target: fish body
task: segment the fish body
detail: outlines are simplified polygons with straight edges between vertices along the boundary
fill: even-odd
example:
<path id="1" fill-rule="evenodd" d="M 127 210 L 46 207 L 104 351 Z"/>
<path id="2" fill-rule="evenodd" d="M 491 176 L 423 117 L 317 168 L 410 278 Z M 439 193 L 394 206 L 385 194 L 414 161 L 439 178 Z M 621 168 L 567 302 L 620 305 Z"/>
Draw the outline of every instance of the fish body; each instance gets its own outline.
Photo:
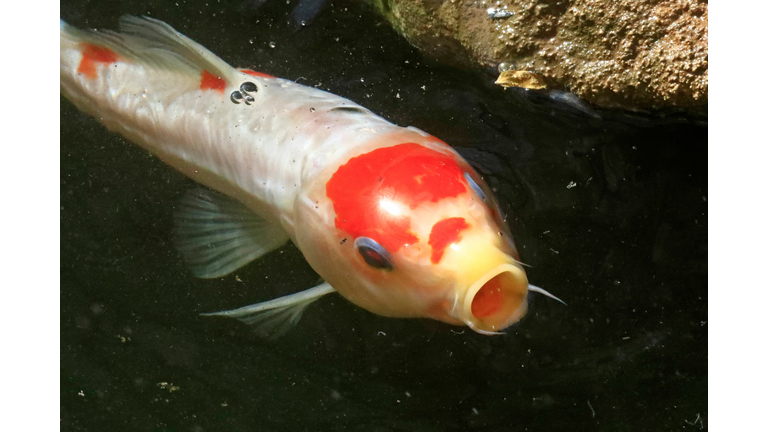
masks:
<path id="1" fill-rule="evenodd" d="M 316 288 L 267 302 L 221 313 L 280 334 L 296 322 L 309 302 L 334 291 L 371 312 L 390 317 L 424 317 L 469 327 L 483 334 L 493 334 L 518 321 L 525 313 L 528 282 L 510 234 L 489 188 L 458 152 L 439 139 L 415 128 L 396 126 L 350 100 L 319 90 L 253 71 L 234 68 L 162 22 L 147 18 L 123 17 L 120 32 L 82 31 L 61 23 L 61 93 L 81 109 L 199 183 L 215 191 L 197 190 L 186 197 L 177 218 L 178 247 L 198 277 L 220 277 L 291 240 L 302 252 L 309 263 L 325 282 Z"/>

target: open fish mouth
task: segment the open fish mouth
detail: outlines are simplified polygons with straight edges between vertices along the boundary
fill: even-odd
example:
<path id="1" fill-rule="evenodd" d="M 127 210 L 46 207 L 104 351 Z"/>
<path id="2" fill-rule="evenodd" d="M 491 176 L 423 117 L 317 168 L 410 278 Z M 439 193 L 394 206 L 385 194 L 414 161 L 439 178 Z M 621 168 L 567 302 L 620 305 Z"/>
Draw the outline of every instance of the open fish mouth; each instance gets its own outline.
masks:
<path id="1" fill-rule="evenodd" d="M 496 267 L 485 274 L 467 289 L 461 309 L 461 320 L 476 332 L 483 334 L 500 334 L 500 331 L 519 321 L 525 314 L 527 310 L 527 294 L 528 282 L 524 270 L 512 264 L 506 263 Z"/>

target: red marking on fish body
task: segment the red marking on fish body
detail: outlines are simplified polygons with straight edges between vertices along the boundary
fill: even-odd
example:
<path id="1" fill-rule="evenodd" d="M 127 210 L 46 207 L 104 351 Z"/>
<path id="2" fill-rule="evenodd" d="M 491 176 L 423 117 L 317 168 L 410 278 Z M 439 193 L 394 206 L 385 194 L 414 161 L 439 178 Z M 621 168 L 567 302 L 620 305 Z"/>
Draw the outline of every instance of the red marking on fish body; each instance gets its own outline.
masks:
<path id="1" fill-rule="evenodd" d="M 431 230 L 428 243 L 432 248 L 432 252 L 430 260 L 434 264 L 438 264 L 443 256 L 446 247 L 461 240 L 460 232 L 470 227 L 464 218 L 458 217 L 444 219 L 434 224 Z"/>
<path id="2" fill-rule="evenodd" d="M 391 210 L 395 208 L 413 209 L 425 202 L 434 202 L 466 192 L 467 188 L 462 169 L 452 155 L 442 153 L 415 143 L 404 143 L 392 147 L 380 148 L 350 159 L 336 171 L 326 185 L 326 194 L 333 203 L 336 214 L 335 224 L 337 228 L 357 237 L 364 236 L 372 238 L 392 254 L 405 245 L 419 242 L 418 237 L 410 231 L 410 217 Z"/>
<path id="3" fill-rule="evenodd" d="M 103 63 L 108 64 L 116 62 L 120 59 L 115 52 L 108 48 L 95 45 L 88 43 L 81 43 L 82 53 L 82 57 L 78 67 L 77 72 L 82 74 L 89 79 L 95 79 L 97 76 L 96 67 L 96 63 Z"/>
<path id="4" fill-rule="evenodd" d="M 266 78 L 275 78 L 275 77 L 264 73 L 258 72 L 248 69 L 239 69 L 239 71 L 244 73 L 255 77 Z"/>
<path id="5" fill-rule="evenodd" d="M 200 90 L 208 90 L 210 89 L 215 90 L 222 94 L 223 94 L 226 84 L 225 80 L 219 77 L 217 77 L 205 70 L 201 73 L 201 77 Z"/>

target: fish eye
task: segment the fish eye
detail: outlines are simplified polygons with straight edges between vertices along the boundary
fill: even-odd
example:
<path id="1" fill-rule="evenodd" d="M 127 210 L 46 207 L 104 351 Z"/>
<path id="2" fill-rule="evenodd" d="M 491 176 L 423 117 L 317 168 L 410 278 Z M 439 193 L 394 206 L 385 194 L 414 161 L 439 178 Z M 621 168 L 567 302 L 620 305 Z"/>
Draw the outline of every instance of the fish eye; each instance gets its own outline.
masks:
<path id="1" fill-rule="evenodd" d="M 464 172 L 464 176 L 467 182 L 472 189 L 475 193 L 477 195 L 484 201 L 487 202 L 487 196 L 480 186 L 477 184 L 468 172 Z"/>
<path id="2" fill-rule="evenodd" d="M 389 253 L 378 243 L 373 239 L 366 237 L 358 237 L 353 244 L 368 265 L 375 268 L 383 270 L 390 271 L 393 269 Z"/>

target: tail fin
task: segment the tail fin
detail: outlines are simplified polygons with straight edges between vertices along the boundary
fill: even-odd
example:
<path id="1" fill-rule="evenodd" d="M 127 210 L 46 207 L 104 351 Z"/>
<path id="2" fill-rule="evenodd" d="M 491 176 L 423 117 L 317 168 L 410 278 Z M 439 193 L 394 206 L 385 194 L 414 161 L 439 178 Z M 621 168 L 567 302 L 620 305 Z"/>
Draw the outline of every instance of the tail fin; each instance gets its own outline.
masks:
<path id="1" fill-rule="evenodd" d="M 60 34 L 61 46 L 62 50 L 67 47 L 74 46 L 75 42 L 72 33 L 73 28 L 64 21 L 65 20 L 60 19 Z"/>
<path id="2" fill-rule="evenodd" d="M 198 77 L 202 71 L 207 71 L 213 75 L 224 78 L 233 74 L 233 68 L 207 49 L 183 35 L 164 22 L 148 17 L 126 16 L 120 18 L 120 32 L 105 30 L 79 30 L 60 20 L 62 50 L 69 44 L 74 45 L 87 43 L 108 48 L 123 58 L 140 63 L 148 67 L 184 73 Z"/>
<path id="3" fill-rule="evenodd" d="M 75 28 L 66 23 L 64 20 L 60 19 L 60 51 L 62 54 L 62 67 L 64 67 L 65 60 L 63 54 L 66 50 L 74 49 L 74 50 L 78 49 L 79 41 L 77 34 L 79 31 Z"/>

